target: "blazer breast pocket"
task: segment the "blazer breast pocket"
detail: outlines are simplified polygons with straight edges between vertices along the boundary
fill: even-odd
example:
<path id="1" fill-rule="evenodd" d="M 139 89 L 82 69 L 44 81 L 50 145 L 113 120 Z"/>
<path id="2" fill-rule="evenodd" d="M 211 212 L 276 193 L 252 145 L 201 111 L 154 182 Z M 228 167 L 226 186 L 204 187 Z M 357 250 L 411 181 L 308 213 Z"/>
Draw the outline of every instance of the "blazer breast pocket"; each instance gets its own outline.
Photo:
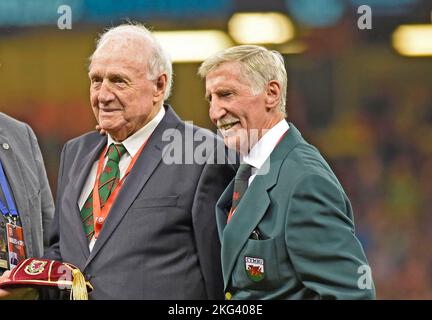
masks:
<path id="1" fill-rule="evenodd" d="M 177 205 L 179 196 L 175 196 L 156 197 L 140 198 L 136 199 L 132 206 L 132 209 L 148 208 L 169 207 L 176 207 Z"/>
<path id="2" fill-rule="evenodd" d="M 257 240 L 249 239 L 240 254 L 233 274 L 233 285 L 242 289 L 259 290 L 266 290 L 280 286 L 279 266 L 278 265 L 279 261 L 277 254 L 275 239 Z"/>

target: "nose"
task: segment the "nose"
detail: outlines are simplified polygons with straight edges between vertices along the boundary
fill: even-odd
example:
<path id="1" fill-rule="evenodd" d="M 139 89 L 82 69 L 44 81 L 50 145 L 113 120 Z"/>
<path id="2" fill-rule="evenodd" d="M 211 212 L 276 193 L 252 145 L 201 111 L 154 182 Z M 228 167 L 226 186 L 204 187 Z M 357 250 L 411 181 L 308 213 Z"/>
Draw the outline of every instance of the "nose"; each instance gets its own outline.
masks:
<path id="1" fill-rule="evenodd" d="M 225 116 L 227 112 L 220 104 L 215 101 L 217 99 L 213 99 L 210 103 L 209 111 L 209 115 L 211 120 L 214 124 L 216 124 L 218 120 Z"/>
<path id="2" fill-rule="evenodd" d="M 109 86 L 110 85 L 106 82 L 108 81 L 104 79 L 102 82 L 101 86 L 98 93 L 98 102 L 103 104 L 105 105 L 109 103 L 115 99 L 115 97 Z"/>

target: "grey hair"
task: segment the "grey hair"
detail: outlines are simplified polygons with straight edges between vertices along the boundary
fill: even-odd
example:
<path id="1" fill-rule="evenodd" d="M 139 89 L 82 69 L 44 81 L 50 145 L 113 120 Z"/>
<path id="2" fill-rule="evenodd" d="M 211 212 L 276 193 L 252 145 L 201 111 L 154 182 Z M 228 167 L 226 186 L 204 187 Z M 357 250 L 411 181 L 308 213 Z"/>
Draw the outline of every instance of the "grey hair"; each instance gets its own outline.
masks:
<path id="1" fill-rule="evenodd" d="M 156 80 L 161 73 L 166 73 L 167 77 L 167 85 L 164 94 L 164 101 L 169 98 L 171 91 L 173 79 L 173 75 L 171 59 L 169 55 L 162 47 L 151 32 L 151 31 L 141 24 L 135 23 L 127 23 L 106 30 L 105 32 L 100 35 L 96 43 L 96 50 L 105 42 L 110 38 L 122 34 L 129 34 L 149 40 L 152 46 L 153 51 L 148 60 L 148 80 Z M 91 55 L 90 60 L 91 62 L 92 57 Z"/>
<path id="2" fill-rule="evenodd" d="M 286 103 L 287 81 L 287 74 L 282 56 L 279 52 L 267 49 L 263 47 L 254 45 L 241 45 L 226 49 L 215 54 L 206 59 L 201 65 L 198 71 L 199 75 L 204 78 L 213 70 L 225 63 L 230 62 L 239 62 L 241 66 L 241 70 L 242 74 L 249 83 L 254 94 L 262 92 L 269 81 L 273 80 L 277 80 L 280 84 L 282 88 L 279 104 L 279 108 L 282 113 L 286 115 L 285 107 Z"/>

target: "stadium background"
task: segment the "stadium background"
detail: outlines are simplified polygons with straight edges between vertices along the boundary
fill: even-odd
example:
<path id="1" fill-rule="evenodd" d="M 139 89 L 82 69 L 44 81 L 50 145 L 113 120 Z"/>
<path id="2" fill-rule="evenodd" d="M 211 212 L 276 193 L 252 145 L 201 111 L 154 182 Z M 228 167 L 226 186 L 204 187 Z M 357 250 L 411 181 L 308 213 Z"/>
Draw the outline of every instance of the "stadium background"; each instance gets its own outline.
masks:
<path id="1" fill-rule="evenodd" d="M 38 136 L 53 192 L 55 194 L 60 151 L 63 144 L 69 139 L 93 129 L 95 124 L 89 103 L 89 83 L 87 75 L 87 59 L 94 49 L 95 38 L 104 28 L 116 25 L 127 18 L 144 23 L 158 31 L 193 30 L 220 30 L 234 43 L 238 45 L 227 27 L 233 14 L 243 12 L 279 12 L 292 23 L 294 33 L 281 43 L 267 42 L 266 46 L 284 53 L 289 78 L 287 111 L 289 120 L 295 123 L 309 141 L 318 146 L 337 174 L 354 207 L 357 233 L 363 244 L 372 269 L 379 299 L 432 299 L 432 257 L 429 246 L 432 242 L 432 219 L 430 205 L 432 198 L 432 65 L 430 56 L 404 56 L 394 39 L 395 30 L 402 24 L 431 24 L 432 2 L 424 0 L 219 0 L 141 0 L 119 1 L 59 0 L 0 0 L 0 110 L 30 124 Z M 183 118 L 206 128 L 215 129 L 208 118 L 208 107 L 204 97 L 204 83 L 196 75 L 199 61 L 175 61 L 174 66 L 174 80 L 173 93 L 169 101 Z M 72 10 L 72 29 L 59 29 L 57 8 L 66 3 Z M 358 21 L 363 14 L 356 11 L 364 3 L 372 8 L 372 29 L 359 30 Z M 183 47 L 193 52 L 192 42 L 183 42 Z M 432 36 L 419 41 L 432 45 Z"/>

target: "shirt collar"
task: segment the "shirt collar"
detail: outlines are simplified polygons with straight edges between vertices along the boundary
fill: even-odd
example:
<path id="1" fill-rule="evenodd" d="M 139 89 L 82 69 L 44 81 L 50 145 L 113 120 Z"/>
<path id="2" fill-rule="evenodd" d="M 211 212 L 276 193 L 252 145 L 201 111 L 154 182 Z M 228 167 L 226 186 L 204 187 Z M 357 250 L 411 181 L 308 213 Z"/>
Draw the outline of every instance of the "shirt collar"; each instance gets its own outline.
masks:
<path id="1" fill-rule="evenodd" d="M 126 149 L 130 157 L 134 157 L 142 145 L 150 136 L 161 121 L 165 114 L 165 109 L 162 105 L 157 115 L 148 123 L 143 127 L 123 141 L 122 143 Z M 108 133 L 108 139 L 107 144 L 109 147 L 112 143 L 116 143 Z"/>
<path id="2" fill-rule="evenodd" d="M 278 143 L 283 134 L 289 129 L 289 125 L 285 119 L 283 119 L 265 133 L 258 142 L 254 145 L 250 151 L 246 156 L 242 157 L 242 161 L 252 166 L 257 169 L 260 169 L 266 160 L 270 155 Z"/>

